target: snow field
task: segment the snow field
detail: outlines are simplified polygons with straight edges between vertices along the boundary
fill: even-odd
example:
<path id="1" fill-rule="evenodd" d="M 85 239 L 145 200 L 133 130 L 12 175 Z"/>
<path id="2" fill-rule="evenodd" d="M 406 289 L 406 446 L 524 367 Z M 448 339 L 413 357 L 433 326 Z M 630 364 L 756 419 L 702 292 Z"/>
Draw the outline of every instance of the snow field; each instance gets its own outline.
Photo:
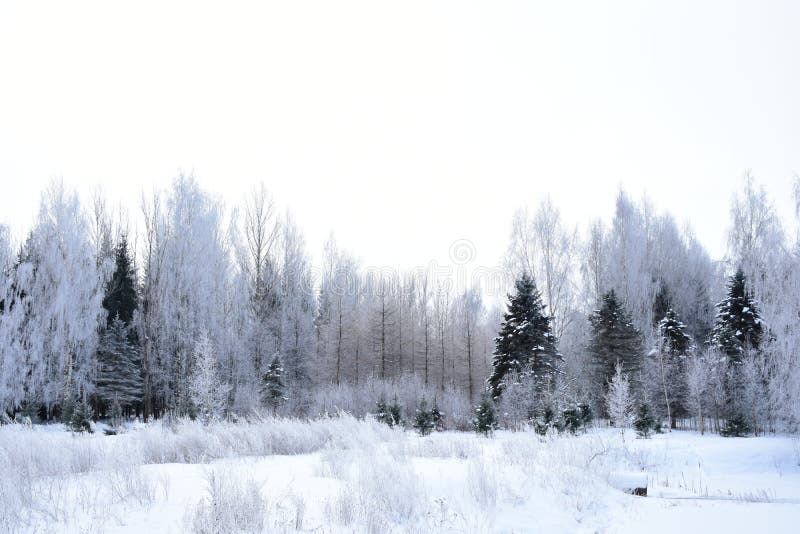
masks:
<path id="1" fill-rule="evenodd" d="M 585 435 L 540 437 L 532 432 L 499 432 L 490 440 L 470 433 L 444 432 L 425 437 L 343 415 L 314 421 L 271 419 L 248 423 L 223 423 L 206 426 L 189 421 L 141 426 L 119 436 L 71 435 L 58 425 L 43 427 L 4 426 L 0 428 L 0 530 L 7 532 L 639 532 L 712 532 L 724 525 L 728 533 L 769 526 L 770 532 L 793 532 L 800 507 L 800 472 L 797 440 L 786 437 L 734 439 L 678 431 L 645 441 L 607 429 L 592 429 Z M 646 472 L 649 498 L 633 497 L 616 488 L 620 475 Z"/>

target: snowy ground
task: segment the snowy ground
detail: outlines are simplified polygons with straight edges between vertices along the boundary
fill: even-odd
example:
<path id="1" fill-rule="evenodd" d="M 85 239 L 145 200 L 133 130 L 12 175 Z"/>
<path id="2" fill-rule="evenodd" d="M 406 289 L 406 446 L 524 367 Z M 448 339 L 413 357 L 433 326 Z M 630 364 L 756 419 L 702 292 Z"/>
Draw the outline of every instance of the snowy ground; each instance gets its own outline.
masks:
<path id="1" fill-rule="evenodd" d="M 726 438 L 677 431 L 645 441 L 607 429 L 596 429 L 577 437 L 540 438 L 531 432 L 500 432 L 490 439 L 463 433 L 442 433 L 423 438 L 374 423 L 345 417 L 309 422 L 277 420 L 251 424 L 202 426 L 194 423 L 141 427 L 119 436 L 73 436 L 59 427 L 0 426 L 0 532 L 250 532 L 649 532 L 797 532 L 800 513 L 800 445 L 792 437 Z M 616 488 L 638 473 L 647 473 L 649 497 L 633 497 Z"/>

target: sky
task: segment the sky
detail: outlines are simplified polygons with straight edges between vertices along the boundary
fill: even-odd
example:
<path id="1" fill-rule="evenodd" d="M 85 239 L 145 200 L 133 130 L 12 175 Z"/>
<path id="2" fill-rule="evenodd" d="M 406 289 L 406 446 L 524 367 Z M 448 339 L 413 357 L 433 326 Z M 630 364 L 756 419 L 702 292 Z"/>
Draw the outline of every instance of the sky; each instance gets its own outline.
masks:
<path id="1" fill-rule="evenodd" d="M 656 207 L 692 224 L 697 235 L 716 258 L 723 255 L 730 201 L 748 168 L 767 189 L 782 217 L 791 219 L 791 183 L 800 170 L 800 2 L 594 2 L 346 1 L 269 2 L 3 2 L 0 6 L 0 219 L 19 235 L 33 224 L 41 190 L 56 176 L 86 197 L 99 185 L 113 204 L 122 203 L 135 213 L 140 192 L 166 187 L 179 171 L 193 172 L 201 185 L 234 206 L 255 183 L 264 182 L 280 206 L 289 207 L 305 233 L 311 253 L 318 258 L 330 232 L 367 265 L 408 266 L 447 261 L 451 243 L 464 238 L 474 244 L 477 263 L 495 265 L 505 250 L 515 208 L 536 205 L 548 193 L 569 223 L 583 226 L 594 217 L 610 218 L 620 186 L 637 199 L 646 192 Z"/>

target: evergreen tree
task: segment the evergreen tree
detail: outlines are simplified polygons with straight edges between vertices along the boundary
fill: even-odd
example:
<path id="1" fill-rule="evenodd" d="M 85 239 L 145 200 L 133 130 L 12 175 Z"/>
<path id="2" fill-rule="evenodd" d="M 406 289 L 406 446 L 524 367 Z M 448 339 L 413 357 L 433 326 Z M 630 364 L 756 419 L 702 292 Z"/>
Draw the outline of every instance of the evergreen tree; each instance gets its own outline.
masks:
<path id="1" fill-rule="evenodd" d="M 631 423 L 632 400 L 629 381 L 623 372 L 623 368 L 621 364 L 616 364 L 614 373 L 609 383 L 608 390 L 605 396 L 605 405 L 609 418 L 613 425 L 619 428 L 623 431 Z"/>
<path id="2" fill-rule="evenodd" d="M 659 336 L 659 345 L 654 354 L 658 360 L 657 365 L 658 381 L 664 394 L 658 396 L 663 398 L 671 427 L 675 428 L 677 418 L 686 416 L 686 370 L 687 356 L 693 345 L 690 337 L 686 332 L 686 327 L 679 319 L 675 311 L 670 308 L 658 324 Z"/>
<path id="3" fill-rule="evenodd" d="M 263 403 L 271 408 L 275 412 L 280 404 L 286 400 L 285 393 L 284 372 L 281 363 L 280 356 L 277 352 L 273 357 L 264 375 L 262 389 L 262 395 Z"/>
<path id="4" fill-rule="evenodd" d="M 656 420 L 651 413 L 648 404 L 641 404 L 638 409 L 636 417 L 634 421 L 634 427 L 638 436 L 642 438 L 649 438 L 655 428 Z"/>
<path id="5" fill-rule="evenodd" d="M 629 375 L 640 371 L 642 360 L 642 343 L 640 333 L 634 326 L 628 313 L 618 300 L 615 292 L 612 290 L 603 295 L 600 309 L 595 311 L 589 318 L 591 325 L 591 338 L 589 350 L 597 384 L 609 384 L 615 372 L 615 369 L 619 363 Z"/>
<path id="6" fill-rule="evenodd" d="M 431 418 L 434 425 L 434 430 L 438 431 L 442 431 L 444 428 L 444 415 L 440 410 L 438 404 L 434 398 L 434 403 L 431 412 Z"/>
<path id="7" fill-rule="evenodd" d="M 92 432 L 91 422 L 92 414 L 92 410 L 85 398 L 75 403 L 68 425 L 73 432 Z"/>
<path id="8" fill-rule="evenodd" d="M 107 324 L 110 327 L 115 319 L 120 319 L 126 326 L 130 326 L 135 312 L 138 307 L 138 298 L 136 290 L 136 274 L 128 248 L 127 239 L 123 236 L 115 250 L 115 270 L 107 286 L 102 305 L 108 311 Z M 134 335 L 132 330 L 129 335 Z"/>
<path id="9" fill-rule="evenodd" d="M 519 372 L 530 370 L 540 389 L 553 380 L 553 376 L 559 369 L 561 357 L 556 348 L 556 340 L 551 330 L 551 318 L 545 314 L 545 306 L 541 300 L 541 296 L 532 278 L 525 273 L 515 284 L 515 295 L 509 295 L 508 307 L 499 333 L 495 340 L 496 347 L 494 352 L 493 371 L 488 381 L 492 396 L 496 398 L 501 395 L 504 385 L 504 379 L 509 372 Z"/>
<path id="10" fill-rule="evenodd" d="M 376 420 L 387 425 L 391 426 L 391 419 L 389 414 L 387 405 L 383 397 L 376 402 L 376 411 L 375 416 Z"/>
<path id="11" fill-rule="evenodd" d="M 413 426 L 419 433 L 421 436 L 425 436 L 431 433 L 435 429 L 435 424 L 432 413 L 433 412 L 428 409 L 427 400 L 423 397 L 417 409 Z"/>
<path id="12" fill-rule="evenodd" d="M 763 331 L 762 321 L 754 299 L 746 287 L 746 277 L 740 268 L 729 280 L 727 297 L 716 306 L 718 310 L 714 327 L 711 334 L 711 343 L 725 353 L 732 363 L 739 363 L 748 348 L 758 349 L 762 339 Z"/>
<path id="13" fill-rule="evenodd" d="M 563 423 L 564 428 L 574 435 L 578 433 L 577 432 L 581 427 L 583 423 L 582 415 L 579 407 L 565 409 L 562 413 Z"/>
<path id="14" fill-rule="evenodd" d="M 662 283 L 654 300 L 653 307 L 653 324 L 654 326 L 658 324 L 671 308 L 671 299 L 666 285 Z"/>
<path id="15" fill-rule="evenodd" d="M 473 427 L 475 428 L 476 432 L 488 436 L 497 428 L 498 424 L 494 403 L 490 395 L 488 393 L 483 395 L 482 401 L 475 409 L 476 416 L 473 420 Z"/>
<path id="16" fill-rule="evenodd" d="M 143 400 L 143 378 L 141 372 L 140 354 L 137 346 L 130 341 L 129 329 L 120 318 L 115 318 L 102 335 L 98 350 L 98 368 L 95 393 L 99 400 L 106 403 L 117 402 L 124 408 L 133 406 Z"/>
<path id="17" fill-rule="evenodd" d="M 392 404 L 388 407 L 389 425 L 390 427 L 399 426 L 403 425 L 402 416 L 402 409 L 400 405 L 396 396 L 395 396 Z"/>
<path id="18" fill-rule="evenodd" d="M 735 413 L 726 420 L 726 424 L 720 431 L 720 435 L 724 437 L 745 437 L 752 431 L 745 416 L 740 413 Z"/>

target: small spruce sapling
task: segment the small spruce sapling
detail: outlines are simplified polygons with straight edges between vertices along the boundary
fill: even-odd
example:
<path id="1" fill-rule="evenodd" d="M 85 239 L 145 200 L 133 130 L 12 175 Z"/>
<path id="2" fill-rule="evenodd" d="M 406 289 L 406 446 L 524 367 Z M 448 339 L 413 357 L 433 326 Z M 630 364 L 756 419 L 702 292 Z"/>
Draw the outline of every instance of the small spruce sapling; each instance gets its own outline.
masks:
<path id="1" fill-rule="evenodd" d="M 496 413 L 493 401 L 489 394 L 484 394 L 481 402 L 475 409 L 476 416 L 473 420 L 473 425 L 477 433 L 487 436 L 491 435 L 498 425 Z"/>
<path id="2" fill-rule="evenodd" d="M 437 403 L 435 399 L 431 413 L 431 418 L 433 422 L 434 426 L 434 430 L 438 431 L 442 431 L 444 428 L 444 414 L 440 410 Z"/>
<path id="3" fill-rule="evenodd" d="M 581 426 L 585 429 L 592 422 L 594 418 L 594 414 L 592 409 L 590 405 L 585 403 L 579 403 L 578 408 L 580 413 L 581 421 Z"/>
<path id="4" fill-rule="evenodd" d="M 92 432 L 91 422 L 92 410 L 87 401 L 84 399 L 75 404 L 69 424 L 70 429 L 74 432 Z"/>
<path id="5" fill-rule="evenodd" d="M 580 409 L 577 407 L 565 409 L 562 413 L 563 423 L 564 429 L 570 432 L 570 434 L 575 435 L 582 426 L 582 419 Z"/>
<path id="6" fill-rule="evenodd" d="M 428 408 L 426 399 L 423 397 L 417 409 L 413 426 L 421 436 L 425 436 L 431 433 L 435 427 L 435 424 L 433 420 L 432 413 Z"/>
<path id="7" fill-rule="evenodd" d="M 751 429 L 743 415 L 739 414 L 735 414 L 726 421 L 726 425 L 720 431 L 720 435 L 724 437 L 746 437 L 751 431 Z"/>
<path id="8" fill-rule="evenodd" d="M 392 404 L 388 407 L 389 423 L 390 427 L 398 426 L 402 426 L 403 422 L 402 417 L 402 409 L 400 405 L 396 396 L 395 396 Z"/>
<path id="9" fill-rule="evenodd" d="M 378 422 L 384 423 L 391 426 L 391 420 L 388 412 L 388 408 L 385 400 L 382 398 L 376 402 L 376 410 L 375 417 Z"/>
<path id="10" fill-rule="evenodd" d="M 655 429 L 656 421 L 651 413 L 648 404 L 643 404 L 639 406 L 635 420 L 633 425 L 639 438 L 649 438 Z"/>

